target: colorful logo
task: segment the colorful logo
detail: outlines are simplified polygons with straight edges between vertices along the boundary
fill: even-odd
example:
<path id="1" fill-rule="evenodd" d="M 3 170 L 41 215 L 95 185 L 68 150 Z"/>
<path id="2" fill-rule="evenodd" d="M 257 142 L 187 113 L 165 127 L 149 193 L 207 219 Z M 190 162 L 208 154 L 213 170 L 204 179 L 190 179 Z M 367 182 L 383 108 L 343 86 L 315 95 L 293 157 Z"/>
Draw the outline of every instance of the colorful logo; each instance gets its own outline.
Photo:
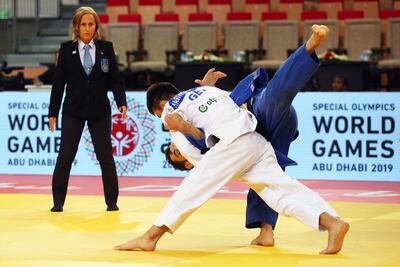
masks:
<path id="1" fill-rule="evenodd" d="M 138 144 L 139 143 L 140 133 L 139 129 L 136 123 L 132 118 L 128 117 L 125 119 L 123 119 L 121 114 L 114 114 L 112 117 L 112 129 L 111 138 L 113 151 L 113 155 L 118 157 L 125 156 L 129 154 L 134 151 Z"/>
<path id="2" fill-rule="evenodd" d="M 111 101 L 112 110 L 116 110 L 116 113 L 112 115 L 112 128 L 111 139 L 114 158 L 118 175 L 131 175 L 148 161 L 150 154 L 154 150 L 156 134 L 155 130 L 155 124 L 147 110 L 146 106 L 139 103 L 132 98 L 127 98 L 127 118 L 123 119 L 117 108 L 115 101 Z M 96 157 L 88 128 L 86 126 L 83 135 L 86 150 L 89 152 L 90 157 L 98 163 Z"/>

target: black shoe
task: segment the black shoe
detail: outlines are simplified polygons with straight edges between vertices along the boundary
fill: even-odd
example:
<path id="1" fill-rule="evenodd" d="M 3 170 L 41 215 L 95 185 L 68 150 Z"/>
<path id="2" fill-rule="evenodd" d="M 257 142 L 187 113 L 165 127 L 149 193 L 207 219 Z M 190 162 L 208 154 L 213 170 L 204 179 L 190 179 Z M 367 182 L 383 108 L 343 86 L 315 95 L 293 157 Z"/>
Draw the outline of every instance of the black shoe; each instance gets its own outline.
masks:
<path id="1" fill-rule="evenodd" d="M 115 204 L 113 205 L 111 205 L 107 206 L 107 211 L 118 211 L 119 209 L 119 207 Z"/>
<path id="2" fill-rule="evenodd" d="M 54 206 L 51 208 L 51 212 L 63 212 L 63 207 L 61 206 Z"/>

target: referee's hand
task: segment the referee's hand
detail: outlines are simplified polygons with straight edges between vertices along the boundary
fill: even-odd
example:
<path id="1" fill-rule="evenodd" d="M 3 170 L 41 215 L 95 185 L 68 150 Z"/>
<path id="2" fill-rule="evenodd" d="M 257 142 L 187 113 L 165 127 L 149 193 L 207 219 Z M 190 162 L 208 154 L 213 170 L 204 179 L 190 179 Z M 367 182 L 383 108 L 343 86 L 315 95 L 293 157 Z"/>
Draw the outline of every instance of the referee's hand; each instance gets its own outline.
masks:
<path id="1" fill-rule="evenodd" d="M 54 130 L 57 119 L 56 117 L 50 117 L 49 120 L 49 129 L 52 133 Z"/>
<path id="2" fill-rule="evenodd" d="M 127 107 L 126 106 L 122 106 L 118 108 L 119 110 L 122 114 L 122 118 L 125 119 L 126 119 Z"/>

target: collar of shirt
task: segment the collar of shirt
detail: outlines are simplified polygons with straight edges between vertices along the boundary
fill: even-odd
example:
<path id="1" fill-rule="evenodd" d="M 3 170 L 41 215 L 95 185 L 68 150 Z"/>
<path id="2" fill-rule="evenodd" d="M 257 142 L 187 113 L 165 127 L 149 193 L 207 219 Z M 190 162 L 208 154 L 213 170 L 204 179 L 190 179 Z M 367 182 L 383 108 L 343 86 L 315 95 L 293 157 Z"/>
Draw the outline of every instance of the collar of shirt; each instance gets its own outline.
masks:
<path id="1" fill-rule="evenodd" d="M 89 44 L 91 48 L 89 49 L 89 53 L 92 59 L 93 63 L 94 66 L 95 62 L 95 56 L 96 46 L 93 39 L 89 42 Z M 81 62 L 83 65 L 84 50 L 85 43 L 83 41 L 79 40 L 78 41 L 78 48 Z"/>

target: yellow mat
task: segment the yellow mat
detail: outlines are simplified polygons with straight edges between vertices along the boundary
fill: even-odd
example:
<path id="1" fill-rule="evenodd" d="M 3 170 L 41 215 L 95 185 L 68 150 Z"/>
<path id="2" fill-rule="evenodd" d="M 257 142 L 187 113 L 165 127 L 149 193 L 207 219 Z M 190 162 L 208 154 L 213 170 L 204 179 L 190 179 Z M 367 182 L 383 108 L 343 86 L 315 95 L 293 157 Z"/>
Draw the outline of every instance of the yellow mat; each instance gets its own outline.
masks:
<path id="1" fill-rule="evenodd" d="M 245 201 L 213 199 L 193 214 L 177 233 L 173 235 L 167 234 L 159 243 L 156 252 L 122 252 L 113 250 L 114 245 L 122 243 L 143 232 L 150 226 L 167 200 L 166 198 L 134 197 L 121 197 L 119 201 L 121 212 L 106 212 L 103 197 L 95 196 L 69 196 L 63 213 L 50 213 L 51 195 L 28 195 L 0 194 L 0 266 L 9 267 L 29 266 L 54 267 L 131 266 L 230 266 L 286 266 L 305 266 L 310 267 L 349 266 L 353 267 L 370 266 L 400 266 L 400 204 L 382 204 L 337 202 L 332 204 L 342 217 L 351 223 L 351 228 L 342 251 L 339 255 L 324 256 L 317 253 L 326 246 L 326 233 L 317 232 L 290 218 L 280 217 L 275 233 L 276 247 L 268 248 L 249 245 L 250 241 L 258 234 L 258 230 L 248 230 L 244 228 Z"/>

